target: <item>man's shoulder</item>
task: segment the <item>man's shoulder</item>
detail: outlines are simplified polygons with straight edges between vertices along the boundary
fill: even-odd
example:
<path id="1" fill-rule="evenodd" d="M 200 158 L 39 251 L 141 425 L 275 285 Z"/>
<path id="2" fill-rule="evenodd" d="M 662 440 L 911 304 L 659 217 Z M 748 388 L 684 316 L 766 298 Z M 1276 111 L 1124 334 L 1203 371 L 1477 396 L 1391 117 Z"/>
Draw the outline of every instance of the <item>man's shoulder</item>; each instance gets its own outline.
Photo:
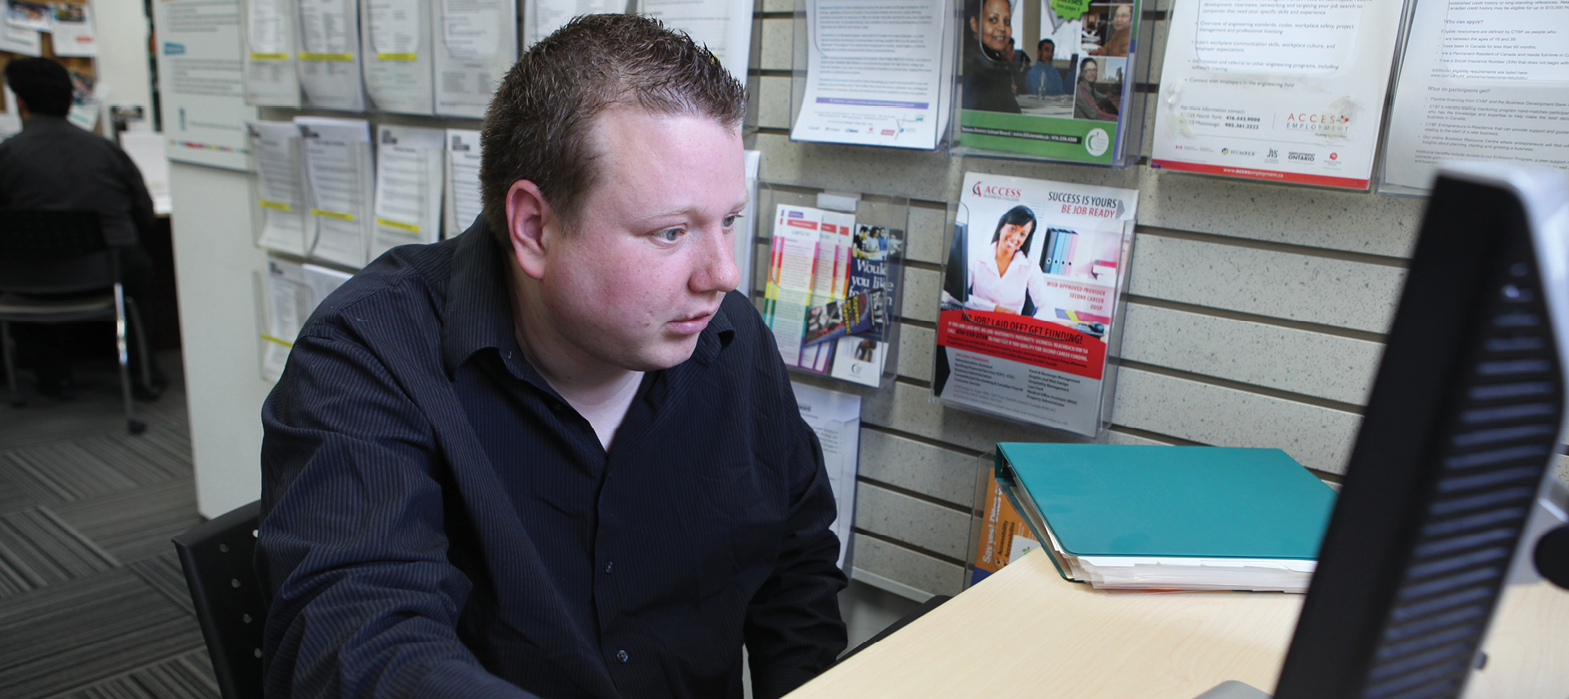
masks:
<path id="1" fill-rule="evenodd" d="M 335 329 L 352 326 L 381 327 L 395 333 L 396 319 L 427 317 L 439 324 L 444 314 L 444 304 L 452 267 L 453 252 L 456 244 L 456 238 L 437 243 L 400 246 L 386 252 L 353 276 L 322 300 L 302 330 L 302 335 L 332 335 Z M 360 322 L 373 317 L 375 322 Z"/>

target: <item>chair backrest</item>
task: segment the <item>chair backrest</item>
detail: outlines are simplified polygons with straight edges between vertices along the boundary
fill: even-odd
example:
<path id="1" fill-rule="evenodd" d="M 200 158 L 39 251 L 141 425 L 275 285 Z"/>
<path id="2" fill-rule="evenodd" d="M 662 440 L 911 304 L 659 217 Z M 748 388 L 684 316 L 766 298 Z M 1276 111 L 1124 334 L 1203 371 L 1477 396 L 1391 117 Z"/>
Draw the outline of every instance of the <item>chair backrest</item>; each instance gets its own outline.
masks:
<path id="1" fill-rule="evenodd" d="M 181 561 L 223 699 L 262 698 L 263 676 L 261 649 L 267 602 L 254 571 L 253 561 L 259 512 L 259 500 L 191 529 L 173 540 Z"/>
<path id="2" fill-rule="evenodd" d="M 28 294 L 74 293 L 111 287 L 118 279 L 118 267 L 115 261 L 115 251 L 108 247 L 103 237 L 99 213 L 92 211 L 52 211 L 0 210 L 0 291 Z"/>

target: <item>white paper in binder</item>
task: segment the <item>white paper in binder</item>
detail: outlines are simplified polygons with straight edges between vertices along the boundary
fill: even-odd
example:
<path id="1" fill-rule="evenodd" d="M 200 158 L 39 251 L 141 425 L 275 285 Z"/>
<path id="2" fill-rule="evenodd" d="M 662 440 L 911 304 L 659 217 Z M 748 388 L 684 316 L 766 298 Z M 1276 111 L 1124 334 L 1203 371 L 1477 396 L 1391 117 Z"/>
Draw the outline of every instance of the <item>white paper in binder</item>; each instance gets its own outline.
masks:
<path id="1" fill-rule="evenodd" d="M 360 9 L 366 25 L 361 33 L 362 66 L 366 90 L 376 111 L 422 115 L 433 115 L 434 96 L 432 85 L 432 52 L 431 33 L 429 0 L 361 0 Z"/>
<path id="2" fill-rule="evenodd" d="M 387 250 L 400 245 L 437 242 L 439 236 L 444 163 L 444 130 L 412 127 L 382 126 L 378 128 L 375 210 L 375 224 L 370 254 L 372 260 Z"/>
<path id="3" fill-rule="evenodd" d="M 296 117 L 294 123 L 299 127 L 303 143 L 309 211 L 307 232 L 312 234 L 309 256 L 359 269 L 367 262 L 369 223 L 374 192 L 374 174 L 369 125 L 365 120 Z"/>
<path id="4" fill-rule="evenodd" d="M 483 210 L 479 176 L 481 160 L 480 131 L 448 129 L 446 133 L 446 159 L 447 165 L 444 209 L 445 213 L 445 238 L 453 237 L 460 234 L 473 224 Z"/>

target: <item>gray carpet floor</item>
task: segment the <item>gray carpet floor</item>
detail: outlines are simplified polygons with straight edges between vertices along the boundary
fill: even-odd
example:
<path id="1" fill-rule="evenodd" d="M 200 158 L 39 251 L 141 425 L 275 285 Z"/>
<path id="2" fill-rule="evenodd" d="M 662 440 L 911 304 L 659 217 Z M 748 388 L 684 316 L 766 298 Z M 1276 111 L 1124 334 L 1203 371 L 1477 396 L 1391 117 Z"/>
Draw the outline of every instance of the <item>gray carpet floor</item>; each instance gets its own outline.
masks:
<path id="1" fill-rule="evenodd" d="M 216 699 L 219 695 L 171 538 L 201 521 L 196 510 L 186 398 L 177 354 L 160 355 L 160 362 L 173 382 L 161 400 L 135 406 L 149 428 L 140 436 L 127 435 L 119 401 L 118 375 L 113 363 L 77 365 L 78 396 L 66 401 L 39 396 L 21 372 L 27 406 L 14 409 L 0 400 L 0 697 L 15 699 L 74 697 L 101 699 Z"/>

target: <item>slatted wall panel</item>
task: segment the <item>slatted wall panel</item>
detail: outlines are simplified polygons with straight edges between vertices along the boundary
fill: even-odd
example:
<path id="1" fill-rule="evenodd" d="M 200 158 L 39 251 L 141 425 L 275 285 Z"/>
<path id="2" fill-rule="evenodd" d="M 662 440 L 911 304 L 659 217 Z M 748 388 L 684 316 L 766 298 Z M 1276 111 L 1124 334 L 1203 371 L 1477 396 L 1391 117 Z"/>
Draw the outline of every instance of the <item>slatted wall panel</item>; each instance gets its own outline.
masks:
<path id="1" fill-rule="evenodd" d="M 761 181 L 815 190 L 902 194 L 912 198 L 909 253 L 897 382 L 864 402 L 857 517 L 856 576 L 909 595 L 951 594 L 961 589 L 973 480 L 981 452 L 1004 440 L 1061 441 L 1063 435 L 933 405 L 928 400 L 947 201 L 956 195 L 966 170 L 1133 188 L 1141 191 L 1120 375 L 1109 442 L 1148 444 L 1199 444 L 1283 448 L 1304 465 L 1326 475 L 1339 474 L 1348 455 L 1401 285 L 1423 201 L 1212 179 L 1135 167 L 1124 170 L 949 156 L 945 154 L 790 142 L 791 1 L 760 0 L 754 106 L 759 129 L 748 145 L 763 152 Z M 1146 13 L 1157 67 L 1167 28 L 1163 12 Z"/>

